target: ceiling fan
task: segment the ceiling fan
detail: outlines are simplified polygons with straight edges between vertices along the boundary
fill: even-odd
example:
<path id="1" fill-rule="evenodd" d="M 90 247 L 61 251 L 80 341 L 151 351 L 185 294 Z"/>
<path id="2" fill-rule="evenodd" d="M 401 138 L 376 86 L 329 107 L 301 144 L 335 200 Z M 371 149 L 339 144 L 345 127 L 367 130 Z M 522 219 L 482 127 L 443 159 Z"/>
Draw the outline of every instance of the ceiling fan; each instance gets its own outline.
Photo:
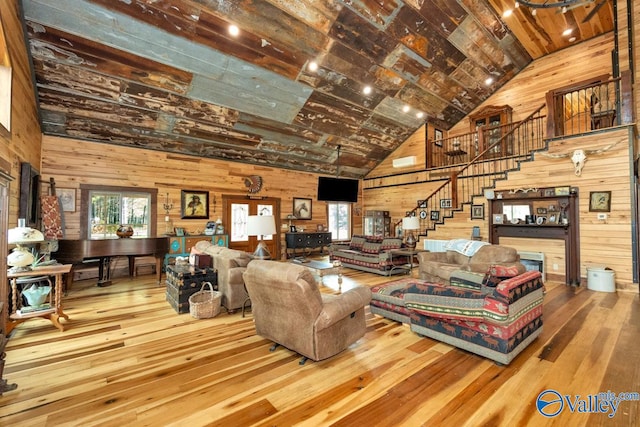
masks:
<path id="1" fill-rule="evenodd" d="M 553 2 L 546 0 L 541 1 L 525 0 L 518 0 L 519 3 L 534 10 L 540 8 L 546 9 L 553 8 L 558 8 L 557 13 L 564 13 L 575 8 L 585 6 L 596 2 L 596 0 L 561 0 Z M 608 0 L 600 0 L 581 22 L 585 23 L 592 19 L 599 10 Z"/>

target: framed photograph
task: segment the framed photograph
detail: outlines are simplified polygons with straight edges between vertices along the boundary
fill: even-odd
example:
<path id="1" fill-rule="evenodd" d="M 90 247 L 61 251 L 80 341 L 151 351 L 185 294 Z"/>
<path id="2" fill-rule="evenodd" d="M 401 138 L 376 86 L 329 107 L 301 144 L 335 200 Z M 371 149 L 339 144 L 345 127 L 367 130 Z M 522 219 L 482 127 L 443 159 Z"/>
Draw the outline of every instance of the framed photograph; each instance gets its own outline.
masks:
<path id="1" fill-rule="evenodd" d="M 443 145 L 443 140 L 442 142 L 443 137 L 443 133 L 442 130 L 436 128 L 435 130 L 434 128 L 434 144 L 439 147 L 442 147 Z"/>
<path id="2" fill-rule="evenodd" d="M 299 220 L 312 220 L 312 199 L 306 198 L 293 198 L 293 215 Z"/>
<path id="3" fill-rule="evenodd" d="M 471 219 L 479 219 L 484 220 L 484 204 L 480 204 L 478 205 L 472 205 L 471 208 Z"/>
<path id="4" fill-rule="evenodd" d="M 555 196 L 555 189 L 553 188 L 548 188 L 544 190 L 544 196 L 548 197 L 552 197 Z"/>
<path id="5" fill-rule="evenodd" d="M 452 206 L 452 200 L 450 199 L 441 199 L 440 202 L 440 207 L 443 209 L 451 208 Z"/>
<path id="6" fill-rule="evenodd" d="M 181 190 L 181 219 L 209 219 L 209 191 L 191 190 Z"/>
<path id="7" fill-rule="evenodd" d="M 60 201 L 62 211 L 67 212 L 75 212 L 76 208 L 76 190 L 68 188 L 56 188 L 56 193 Z"/>
<path id="8" fill-rule="evenodd" d="M 439 221 L 439 211 L 431 211 L 430 213 L 430 217 L 431 221 Z"/>
<path id="9" fill-rule="evenodd" d="M 536 209 L 536 213 L 539 215 L 542 215 L 547 214 L 547 208 L 539 207 Z"/>
<path id="10" fill-rule="evenodd" d="M 496 224 L 503 224 L 504 222 L 504 214 L 494 214 L 493 217 L 493 223 Z"/>
<path id="11" fill-rule="evenodd" d="M 590 196 L 589 209 L 590 212 L 610 212 L 611 204 L 611 191 L 598 191 L 594 192 L 590 192 Z"/>
<path id="12" fill-rule="evenodd" d="M 418 200 L 418 207 L 421 208 L 426 208 L 427 206 L 426 200 Z"/>
<path id="13" fill-rule="evenodd" d="M 570 187 L 568 186 L 563 186 L 561 187 L 555 187 L 555 194 L 556 196 L 565 195 L 569 195 L 570 193 Z"/>
<path id="14" fill-rule="evenodd" d="M 185 236 L 185 229 L 182 227 L 174 227 L 175 235 L 181 237 L 181 236 Z"/>
<path id="15" fill-rule="evenodd" d="M 426 219 L 427 217 L 427 211 L 425 210 L 421 210 L 419 214 L 419 217 L 422 219 Z"/>

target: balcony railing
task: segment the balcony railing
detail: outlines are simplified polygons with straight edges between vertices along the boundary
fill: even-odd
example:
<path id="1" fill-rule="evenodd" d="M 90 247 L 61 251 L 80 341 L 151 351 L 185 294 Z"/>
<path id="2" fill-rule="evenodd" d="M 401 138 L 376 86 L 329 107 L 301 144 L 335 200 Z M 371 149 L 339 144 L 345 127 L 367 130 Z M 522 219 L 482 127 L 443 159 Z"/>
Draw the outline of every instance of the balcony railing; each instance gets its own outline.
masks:
<path id="1" fill-rule="evenodd" d="M 482 154 L 476 161 L 491 161 L 504 158 L 528 156 L 532 150 L 544 148 L 542 143 L 546 126 L 546 116 L 538 114 L 525 122 L 516 122 L 494 127 L 483 128 L 476 132 L 459 135 L 437 141 L 430 141 L 431 146 L 428 151 L 429 155 L 427 160 L 428 168 L 439 168 L 467 164 Z"/>
<path id="2" fill-rule="evenodd" d="M 615 126 L 633 123 L 633 108 L 630 73 L 625 71 L 620 77 L 608 80 L 596 78 L 594 82 L 550 91 L 546 94 L 547 110 L 547 138 L 559 137 L 579 134 L 609 128 Z"/>

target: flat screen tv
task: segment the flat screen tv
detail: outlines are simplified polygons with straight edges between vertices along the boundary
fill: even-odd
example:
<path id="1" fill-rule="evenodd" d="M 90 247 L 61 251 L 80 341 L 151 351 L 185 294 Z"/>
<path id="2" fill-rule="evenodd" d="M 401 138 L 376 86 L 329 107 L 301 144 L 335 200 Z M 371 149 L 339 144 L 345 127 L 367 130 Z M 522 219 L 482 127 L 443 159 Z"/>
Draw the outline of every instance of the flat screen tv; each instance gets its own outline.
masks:
<path id="1" fill-rule="evenodd" d="M 319 177 L 317 192 L 317 199 L 321 201 L 348 202 L 357 203 L 358 193 L 358 180 L 341 178 L 325 177 Z"/>

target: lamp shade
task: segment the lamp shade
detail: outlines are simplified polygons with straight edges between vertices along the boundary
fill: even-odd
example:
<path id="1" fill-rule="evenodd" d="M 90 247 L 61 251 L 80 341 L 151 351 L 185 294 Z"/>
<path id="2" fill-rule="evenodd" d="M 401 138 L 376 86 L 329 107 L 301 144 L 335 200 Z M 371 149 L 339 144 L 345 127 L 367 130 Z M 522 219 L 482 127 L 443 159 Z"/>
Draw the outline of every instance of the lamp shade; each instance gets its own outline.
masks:
<path id="1" fill-rule="evenodd" d="M 273 216 L 249 215 L 247 221 L 247 234 L 251 236 L 268 236 L 272 235 L 276 233 L 275 221 Z"/>
<path id="2" fill-rule="evenodd" d="M 416 230 L 420 229 L 420 225 L 419 218 L 417 217 L 404 217 L 402 221 L 402 226 L 403 230 Z"/>
<path id="3" fill-rule="evenodd" d="M 25 220 L 19 218 L 18 227 L 13 228 L 8 230 L 7 241 L 8 244 L 35 243 L 44 241 L 44 237 L 43 233 L 38 230 L 25 226 Z"/>

